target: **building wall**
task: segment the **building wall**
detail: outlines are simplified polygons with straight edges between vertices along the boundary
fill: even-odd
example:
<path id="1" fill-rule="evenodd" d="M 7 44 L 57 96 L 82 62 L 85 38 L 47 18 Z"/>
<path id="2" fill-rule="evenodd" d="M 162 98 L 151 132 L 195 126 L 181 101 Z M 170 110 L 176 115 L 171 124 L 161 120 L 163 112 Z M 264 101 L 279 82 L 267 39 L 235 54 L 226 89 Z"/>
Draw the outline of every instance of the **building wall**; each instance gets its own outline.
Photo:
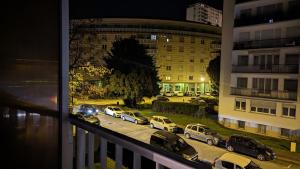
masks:
<path id="1" fill-rule="evenodd" d="M 219 54 L 220 46 L 220 42 L 219 35 L 213 34 L 204 34 L 204 32 L 187 32 L 183 30 L 178 32 L 175 32 L 171 30 L 162 30 L 160 31 L 148 29 L 144 30 L 140 29 L 136 29 L 135 31 L 123 31 L 109 30 L 97 31 L 97 38 L 101 40 L 98 45 L 102 50 L 100 58 L 107 55 L 107 51 L 111 49 L 113 42 L 119 39 L 133 37 L 146 46 L 149 55 L 153 56 L 155 64 L 158 69 L 158 74 L 161 80 L 162 93 L 169 91 L 178 91 L 195 93 L 197 91 L 203 92 L 210 92 L 210 79 L 206 72 L 206 69 L 211 59 L 215 58 Z M 211 28 L 215 29 L 218 27 L 213 27 Z M 201 25 L 196 24 L 197 26 Z"/>
<path id="2" fill-rule="evenodd" d="M 299 100 L 300 90 L 300 70 L 297 72 L 282 72 L 278 73 L 252 72 L 232 72 L 233 67 L 229 65 L 238 65 L 238 57 L 244 55 L 248 55 L 248 63 L 247 67 L 254 69 L 254 55 L 278 55 L 279 59 L 278 64 L 286 67 L 290 65 L 285 65 L 286 54 L 300 54 L 300 49 L 299 45 L 282 47 L 245 49 L 233 50 L 232 43 L 237 42 L 250 41 L 266 39 L 278 39 L 278 41 L 283 38 L 296 38 L 300 36 L 296 33 L 292 34 L 287 31 L 291 27 L 295 28 L 299 26 L 299 19 L 285 21 L 251 25 L 243 26 L 234 28 L 232 23 L 224 23 L 223 28 L 221 66 L 220 90 L 219 103 L 219 122 L 225 126 L 231 128 L 275 137 L 290 138 L 294 135 L 300 136 L 300 104 Z M 262 95 L 258 97 L 248 93 L 238 94 L 233 92 L 232 87 L 237 88 L 237 79 L 242 77 L 248 79 L 247 82 L 246 90 L 253 91 L 253 78 L 278 79 L 278 91 L 286 92 L 284 88 L 284 79 L 293 79 L 298 80 L 298 91 L 290 93 L 297 95 L 294 99 L 282 97 L 272 98 L 268 98 Z M 240 10 L 245 9 L 256 9 L 256 7 L 280 2 L 284 2 L 284 9 L 286 9 L 286 1 L 274 0 L 271 1 L 262 0 L 253 2 L 247 2 L 235 5 L 234 2 L 230 3 L 224 3 L 224 17 L 228 21 L 233 21 L 233 18 L 239 18 Z M 296 116 L 286 116 L 283 112 L 286 107 L 291 107 L 296 109 Z M 273 29 L 273 36 L 269 36 L 265 38 L 263 32 L 258 39 L 256 32 L 263 31 Z M 248 37 L 242 34 L 249 31 Z M 285 135 L 286 128 L 289 134 Z M 275 30 L 277 30 L 277 34 L 275 37 Z M 299 63 L 293 63 L 298 65 L 299 70 Z M 232 42 L 231 45 L 227 42 Z M 241 107 L 242 104 L 246 106 Z"/>
<path id="3" fill-rule="evenodd" d="M 191 21 L 203 23 L 207 24 L 208 23 L 212 24 L 213 25 L 220 26 L 221 28 L 222 24 L 222 11 L 214 8 L 202 3 L 197 3 L 192 5 L 186 9 L 186 20 Z"/>

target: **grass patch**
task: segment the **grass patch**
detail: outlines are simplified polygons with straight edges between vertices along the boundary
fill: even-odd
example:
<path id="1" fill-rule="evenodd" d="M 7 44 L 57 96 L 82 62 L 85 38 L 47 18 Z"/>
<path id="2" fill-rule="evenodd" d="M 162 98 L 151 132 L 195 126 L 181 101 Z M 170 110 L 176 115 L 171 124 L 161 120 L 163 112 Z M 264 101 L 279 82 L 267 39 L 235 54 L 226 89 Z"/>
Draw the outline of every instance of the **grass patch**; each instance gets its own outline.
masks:
<path id="1" fill-rule="evenodd" d="M 266 145 L 276 149 L 280 149 L 282 150 L 289 151 L 290 143 L 290 141 L 261 135 L 246 132 L 230 129 L 225 127 L 219 124 L 216 119 L 214 119 L 208 115 L 207 116 L 209 117 L 203 118 L 197 118 L 192 116 L 180 114 L 169 113 L 165 113 L 155 112 L 150 109 L 139 110 L 146 117 L 150 117 L 156 115 L 165 116 L 169 118 L 174 122 L 180 127 L 184 128 L 187 124 L 192 123 L 200 123 L 206 125 L 211 128 L 211 129 L 216 131 L 222 136 L 226 138 L 234 134 L 245 135 L 253 138 L 265 144 Z M 297 153 L 300 153 L 300 147 L 298 144 L 297 149 Z"/>

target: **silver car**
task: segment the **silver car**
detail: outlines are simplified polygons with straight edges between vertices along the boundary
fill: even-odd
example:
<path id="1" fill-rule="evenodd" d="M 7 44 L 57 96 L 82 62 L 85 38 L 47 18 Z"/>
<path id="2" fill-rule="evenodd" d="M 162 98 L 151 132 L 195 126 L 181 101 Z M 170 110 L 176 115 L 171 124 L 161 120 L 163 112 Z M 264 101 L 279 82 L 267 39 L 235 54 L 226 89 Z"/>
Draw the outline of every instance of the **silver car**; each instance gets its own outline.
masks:
<path id="1" fill-rule="evenodd" d="M 186 138 L 190 138 L 197 139 L 197 140 L 205 142 L 210 145 L 217 145 L 220 139 L 220 137 L 214 132 L 210 130 L 207 126 L 200 124 L 188 124 L 185 129 L 184 134 Z"/>

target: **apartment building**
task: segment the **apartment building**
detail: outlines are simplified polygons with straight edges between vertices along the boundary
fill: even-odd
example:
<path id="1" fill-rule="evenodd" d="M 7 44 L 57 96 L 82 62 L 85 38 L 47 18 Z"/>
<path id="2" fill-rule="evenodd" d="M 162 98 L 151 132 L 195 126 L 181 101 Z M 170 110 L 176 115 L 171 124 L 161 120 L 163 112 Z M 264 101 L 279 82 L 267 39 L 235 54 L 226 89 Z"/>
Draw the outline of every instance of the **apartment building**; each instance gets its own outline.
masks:
<path id="1" fill-rule="evenodd" d="M 222 49 L 221 64 L 219 121 L 224 126 L 235 129 L 265 135 L 290 139 L 300 136 L 300 75 L 299 71 L 300 45 L 300 15 L 299 11 L 300 3 L 298 0 L 244 0 L 240 1 L 225 1 L 223 13 L 226 22 L 223 26 Z"/>
<path id="2" fill-rule="evenodd" d="M 97 46 L 102 49 L 98 57 L 100 58 L 104 57 L 111 48 L 114 41 L 120 39 L 133 37 L 146 47 L 148 54 L 152 56 L 158 71 L 159 78 L 161 79 L 161 83 L 162 93 L 170 91 L 188 93 L 192 94 L 199 93 L 206 93 L 210 91 L 210 79 L 206 72 L 206 69 L 211 59 L 215 58 L 218 55 L 220 55 L 220 38 L 221 30 L 219 27 L 191 22 L 165 20 L 143 19 L 119 18 L 104 18 L 100 19 L 94 19 L 72 20 L 72 28 L 76 27 L 86 34 L 90 34 L 97 37 L 99 39 Z"/>
<path id="3" fill-rule="evenodd" d="M 186 10 L 186 20 L 191 21 L 198 22 L 206 24 L 209 24 L 221 27 L 222 25 L 222 11 L 212 7 L 203 3 L 197 3 L 190 5 Z"/>

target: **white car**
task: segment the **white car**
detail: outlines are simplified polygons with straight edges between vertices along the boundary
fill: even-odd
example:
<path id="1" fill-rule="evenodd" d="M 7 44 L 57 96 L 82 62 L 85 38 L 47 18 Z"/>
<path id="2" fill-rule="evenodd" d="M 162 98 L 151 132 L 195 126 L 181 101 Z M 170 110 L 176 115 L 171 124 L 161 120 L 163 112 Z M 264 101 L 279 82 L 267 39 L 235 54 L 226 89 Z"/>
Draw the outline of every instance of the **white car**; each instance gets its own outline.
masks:
<path id="1" fill-rule="evenodd" d="M 247 158 L 240 155 L 239 155 L 232 153 L 226 153 L 214 160 L 213 167 L 215 169 L 261 169 L 261 167 L 253 162 L 253 161 Z"/>
<path id="2" fill-rule="evenodd" d="M 104 109 L 104 114 L 109 115 L 115 117 L 121 117 L 121 115 L 124 111 L 118 107 L 116 106 L 109 106 Z"/>
<path id="3" fill-rule="evenodd" d="M 177 128 L 176 124 L 174 123 L 166 117 L 162 116 L 153 116 L 151 120 L 150 121 L 150 127 L 153 128 L 157 128 L 163 130 L 165 130 L 171 132 L 176 132 Z"/>
<path id="4" fill-rule="evenodd" d="M 166 91 L 164 95 L 170 97 L 175 95 L 175 93 L 170 91 L 167 92 Z"/>

